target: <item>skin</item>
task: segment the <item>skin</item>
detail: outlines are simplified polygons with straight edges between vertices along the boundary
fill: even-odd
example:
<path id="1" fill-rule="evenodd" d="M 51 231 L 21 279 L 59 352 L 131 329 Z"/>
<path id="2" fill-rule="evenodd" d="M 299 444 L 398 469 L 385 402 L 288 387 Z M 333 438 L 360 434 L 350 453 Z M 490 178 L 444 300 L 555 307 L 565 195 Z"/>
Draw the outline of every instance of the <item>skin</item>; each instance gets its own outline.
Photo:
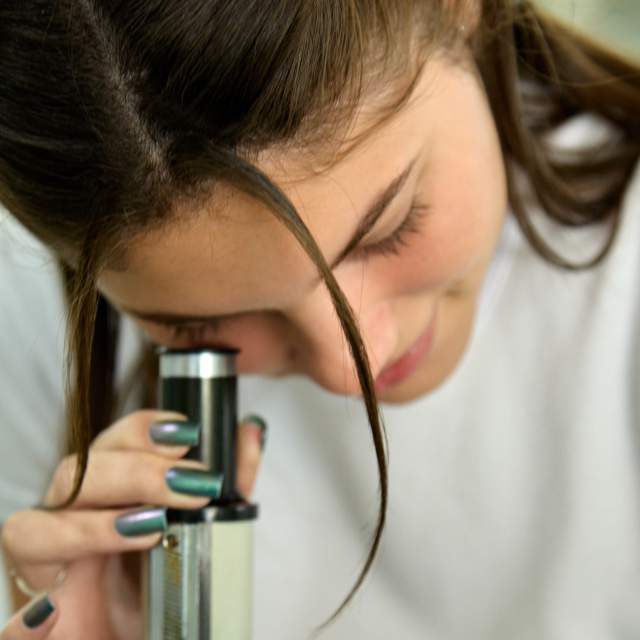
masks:
<path id="1" fill-rule="evenodd" d="M 459 364 L 471 332 L 478 297 L 504 221 L 507 204 L 504 167 L 495 126 L 482 85 L 471 63 L 463 65 L 439 58 L 429 62 L 408 104 L 371 134 L 347 156 L 320 174 L 309 171 L 309 151 L 305 155 L 268 150 L 255 163 L 280 185 L 296 207 L 330 263 L 346 244 L 372 197 L 417 157 L 413 170 L 397 197 L 361 245 L 379 242 L 398 228 L 413 202 L 428 206 L 428 213 L 419 220 L 420 232 L 409 236 L 397 255 L 354 257 L 334 268 L 334 275 L 356 313 L 374 376 L 406 352 L 437 312 L 434 342 L 416 370 L 406 379 L 385 390 L 378 398 L 385 403 L 402 403 L 418 398 L 439 386 Z M 197 338 L 173 337 L 170 328 L 133 318 L 154 342 L 170 346 L 226 344 L 240 348 L 238 372 L 280 376 L 303 373 L 334 394 L 362 395 L 350 356 L 325 285 L 315 284 L 316 268 L 290 234 L 262 204 L 234 191 L 220 187 L 205 210 L 184 212 L 159 231 L 151 232 L 131 242 L 126 271 L 104 271 L 98 286 L 117 308 L 194 315 L 235 314 L 217 329 L 200 324 Z M 375 109 L 364 104 L 355 121 L 355 132 L 370 125 Z"/>

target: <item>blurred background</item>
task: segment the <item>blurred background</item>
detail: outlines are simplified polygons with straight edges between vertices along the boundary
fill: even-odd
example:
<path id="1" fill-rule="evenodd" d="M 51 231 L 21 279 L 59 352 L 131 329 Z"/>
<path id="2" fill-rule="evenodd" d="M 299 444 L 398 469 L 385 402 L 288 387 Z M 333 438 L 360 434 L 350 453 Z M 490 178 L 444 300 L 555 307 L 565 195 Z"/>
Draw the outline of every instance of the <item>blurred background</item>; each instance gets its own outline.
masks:
<path id="1" fill-rule="evenodd" d="M 559 16 L 565 20 L 587 31 L 620 49 L 627 54 L 640 58 L 640 0 L 534 0 L 538 5 Z"/>

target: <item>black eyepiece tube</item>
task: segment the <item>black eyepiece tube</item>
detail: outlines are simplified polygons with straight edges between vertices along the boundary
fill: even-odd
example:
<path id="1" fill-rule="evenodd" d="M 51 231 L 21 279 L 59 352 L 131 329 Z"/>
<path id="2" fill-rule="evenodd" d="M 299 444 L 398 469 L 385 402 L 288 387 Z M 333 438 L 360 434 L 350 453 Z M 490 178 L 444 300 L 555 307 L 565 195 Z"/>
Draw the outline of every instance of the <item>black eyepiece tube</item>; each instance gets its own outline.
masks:
<path id="1" fill-rule="evenodd" d="M 222 492 L 218 502 L 227 503 L 240 499 L 236 487 L 237 379 L 235 373 L 236 350 L 220 350 L 214 351 L 165 351 L 160 354 L 159 403 L 162 409 L 177 411 L 186 414 L 189 420 L 201 426 L 199 444 L 191 449 L 185 458 L 205 463 L 213 473 L 223 475 Z"/>

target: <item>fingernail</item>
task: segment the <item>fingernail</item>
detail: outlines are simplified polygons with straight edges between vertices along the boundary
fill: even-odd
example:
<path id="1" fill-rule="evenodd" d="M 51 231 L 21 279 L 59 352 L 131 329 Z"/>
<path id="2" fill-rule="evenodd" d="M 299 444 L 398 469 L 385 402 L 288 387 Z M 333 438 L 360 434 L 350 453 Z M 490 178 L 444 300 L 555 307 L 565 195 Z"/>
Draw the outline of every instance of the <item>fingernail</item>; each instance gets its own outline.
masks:
<path id="1" fill-rule="evenodd" d="M 120 535 L 127 537 L 141 536 L 164 531 L 167 529 L 166 510 L 161 508 L 153 509 L 144 508 L 128 512 L 115 519 L 115 527 Z"/>
<path id="2" fill-rule="evenodd" d="M 188 469 L 175 467 L 168 470 L 165 475 L 167 483 L 173 491 L 190 495 L 216 498 L 220 496 L 223 479 L 221 474 L 216 475 L 206 471 L 195 469 Z"/>
<path id="3" fill-rule="evenodd" d="M 41 598 L 30 605 L 23 615 L 23 622 L 26 627 L 31 629 L 40 626 L 52 614 L 55 608 L 46 593 Z"/>
<path id="4" fill-rule="evenodd" d="M 150 428 L 150 436 L 153 441 L 159 444 L 196 446 L 199 442 L 200 426 L 190 422 L 185 422 L 173 420 L 155 422 Z"/>
<path id="5" fill-rule="evenodd" d="M 249 414 L 240 422 L 250 422 L 254 424 L 260 428 L 260 449 L 264 450 L 266 440 L 267 426 L 266 421 L 261 417 L 255 414 Z"/>

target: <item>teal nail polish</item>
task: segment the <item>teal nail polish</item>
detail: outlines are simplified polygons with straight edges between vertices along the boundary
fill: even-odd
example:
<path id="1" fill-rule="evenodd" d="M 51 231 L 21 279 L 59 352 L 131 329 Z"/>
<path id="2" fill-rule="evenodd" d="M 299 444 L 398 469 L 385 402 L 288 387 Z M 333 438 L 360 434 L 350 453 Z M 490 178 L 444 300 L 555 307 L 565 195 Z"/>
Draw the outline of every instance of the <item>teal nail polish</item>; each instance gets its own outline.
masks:
<path id="1" fill-rule="evenodd" d="M 159 444 L 172 445 L 195 446 L 199 443 L 200 427 L 198 424 L 173 420 L 155 422 L 150 428 L 150 436 L 153 441 Z"/>
<path id="2" fill-rule="evenodd" d="M 55 609 L 53 605 L 46 594 L 35 602 L 27 609 L 23 615 L 23 622 L 26 627 L 32 629 L 41 625 L 52 614 Z"/>
<path id="3" fill-rule="evenodd" d="M 165 509 L 157 509 L 143 508 L 123 514 L 115 520 L 115 527 L 120 535 L 127 537 L 141 536 L 159 532 L 165 531 L 167 527 L 166 513 Z"/>
<path id="4" fill-rule="evenodd" d="M 250 422 L 256 425 L 260 428 L 260 446 L 261 450 L 264 449 L 266 439 L 267 427 L 265 420 L 261 417 L 255 414 L 250 414 L 244 417 L 241 422 Z"/>
<path id="5" fill-rule="evenodd" d="M 223 479 L 222 475 L 216 475 L 209 472 L 196 469 L 188 469 L 175 467 L 168 470 L 165 476 L 168 485 L 173 491 L 190 495 L 216 498 L 220 496 Z"/>

